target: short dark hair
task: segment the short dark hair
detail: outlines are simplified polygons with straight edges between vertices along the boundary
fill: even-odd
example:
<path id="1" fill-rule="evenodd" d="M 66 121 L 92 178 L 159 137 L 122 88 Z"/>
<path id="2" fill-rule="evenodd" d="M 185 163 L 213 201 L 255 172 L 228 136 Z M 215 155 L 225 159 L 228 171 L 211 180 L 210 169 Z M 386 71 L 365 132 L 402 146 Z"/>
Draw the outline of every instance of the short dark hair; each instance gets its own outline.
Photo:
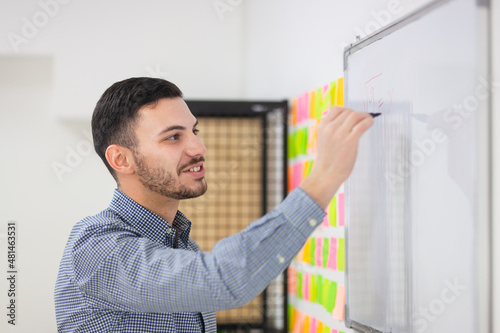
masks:
<path id="1" fill-rule="evenodd" d="M 138 110 L 145 106 L 153 105 L 163 98 L 168 98 L 183 97 L 181 90 L 174 84 L 163 79 L 143 77 L 125 79 L 114 84 L 106 90 L 97 103 L 93 113 L 91 125 L 94 144 L 94 148 L 114 178 L 118 181 L 115 170 L 109 164 L 106 159 L 105 154 L 107 147 L 112 144 L 116 144 L 130 149 L 135 152 L 137 141 L 134 131 L 138 118 Z"/>

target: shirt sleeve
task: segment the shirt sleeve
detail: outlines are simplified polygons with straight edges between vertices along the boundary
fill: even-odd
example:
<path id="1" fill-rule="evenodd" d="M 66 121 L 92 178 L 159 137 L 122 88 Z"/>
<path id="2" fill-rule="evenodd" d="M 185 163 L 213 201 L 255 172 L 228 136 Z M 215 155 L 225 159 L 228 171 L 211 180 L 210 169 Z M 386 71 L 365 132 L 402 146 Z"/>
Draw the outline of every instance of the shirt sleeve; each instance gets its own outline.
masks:
<path id="1" fill-rule="evenodd" d="M 194 312 L 217 311 L 242 306 L 258 295 L 287 267 L 325 215 L 323 210 L 303 189 L 297 188 L 275 209 L 261 218 L 253 222 L 245 229 L 216 243 L 211 252 L 197 252 L 186 250 L 169 248 L 140 236 L 127 229 L 119 230 L 111 227 L 99 226 L 85 230 L 73 247 L 73 265 L 75 282 L 90 304 L 101 309 L 124 311 L 153 312 Z"/>

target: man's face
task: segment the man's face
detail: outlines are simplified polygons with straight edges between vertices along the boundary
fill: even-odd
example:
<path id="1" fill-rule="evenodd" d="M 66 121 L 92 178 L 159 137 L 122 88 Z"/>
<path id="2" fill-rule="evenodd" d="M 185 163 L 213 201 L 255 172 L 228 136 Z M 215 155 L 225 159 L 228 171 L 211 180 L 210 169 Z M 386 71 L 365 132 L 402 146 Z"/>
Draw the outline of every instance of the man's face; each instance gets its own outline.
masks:
<path id="1" fill-rule="evenodd" d="M 197 197 L 205 193 L 207 186 L 204 176 L 206 171 L 203 165 L 206 148 L 197 136 L 197 121 L 182 98 L 160 99 L 154 107 L 144 107 L 139 110 L 139 119 L 135 129 L 138 145 L 134 157 L 136 165 L 136 174 L 144 187 L 154 192 L 170 198 L 178 200 Z"/>

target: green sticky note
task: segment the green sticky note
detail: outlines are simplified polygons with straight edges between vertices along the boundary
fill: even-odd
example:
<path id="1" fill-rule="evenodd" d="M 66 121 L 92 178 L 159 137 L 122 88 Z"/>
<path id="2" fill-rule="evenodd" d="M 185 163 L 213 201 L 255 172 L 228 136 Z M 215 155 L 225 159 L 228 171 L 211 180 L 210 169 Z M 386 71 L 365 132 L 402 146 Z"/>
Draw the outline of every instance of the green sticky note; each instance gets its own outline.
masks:
<path id="1" fill-rule="evenodd" d="M 308 134 L 308 127 L 305 127 L 301 130 L 302 134 L 300 143 L 300 147 L 301 153 L 302 154 L 306 155 L 307 153 Z"/>
<path id="2" fill-rule="evenodd" d="M 297 275 L 297 297 L 301 298 L 301 299 L 303 298 L 302 291 L 303 276 L 301 272 L 298 272 Z"/>
<path id="3" fill-rule="evenodd" d="M 324 285 L 324 280 L 323 276 L 319 275 L 316 275 L 317 281 L 317 303 L 321 304 L 323 303 L 324 295 L 323 287 Z"/>
<path id="4" fill-rule="evenodd" d="M 288 148 L 288 159 L 293 159 L 296 155 L 296 145 L 295 141 L 296 137 L 296 132 L 294 132 L 288 134 L 288 144 L 287 142 Z"/>
<path id="5" fill-rule="evenodd" d="M 328 209 L 328 213 L 329 221 L 330 226 L 337 226 L 337 199 L 335 195 L 329 205 Z"/>
<path id="6" fill-rule="evenodd" d="M 315 275 L 311 275 L 310 288 L 311 288 L 310 293 L 310 302 L 317 302 L 317 286 L 316 282 Z"/>
<path id="7" fill-rule="evenodd" d="M 336 105 L 337 105 L 336 95 L 337 89 L 337 81 L 333 81 L 330 86 L 330 96 L 331 100 L 330 102 L 332 107 Z"/>
<path id="8" fill-rule="evenodd" d="M 336 299 L 337 283 L 332 281 L 330 285 L 328 299 L 326 305 L 326 309 L 330 315 L 333 311 L 335 304 Z"/>
<path id="9" fill-rule="evenodd" d="M 327 279 L 325 279 L 324 278 L 322 292 L 323 290 L 323 296 L 321 305 L 325 308 L 327 307 L 328 299 L 330 291 L 331 281 Z"/>
<path id="10" fill-rule="evenodd" d="M 322 332 L 320 333 L 330 333 L 331 331 L 331 330 L 328 326 L 324 326 Z"/>
<path id="11" fill-rule="evenodd" d="M 322 267 L 327 267 L 328 256 L 329 252 L 329 238 L 324 238 L 323 241 L 322 262 Z"/>
<path id="12" fill-rule="evenodd" d="M 315 259 L 315 238 L 311 238 L 310 252 L 309 257 L 309 262 L 310 264 L 314 264 L 315 262 L 314 257 Z"/>
<path id="13" fill-rule="evenodd" d="M 339 237 L 338 242 L 337 262 L 339 272 L 340 271 L 344 271 L 345 269 L 345 256 L 344 241 L 346 241 L 342 238 L 340 238 Z"/>

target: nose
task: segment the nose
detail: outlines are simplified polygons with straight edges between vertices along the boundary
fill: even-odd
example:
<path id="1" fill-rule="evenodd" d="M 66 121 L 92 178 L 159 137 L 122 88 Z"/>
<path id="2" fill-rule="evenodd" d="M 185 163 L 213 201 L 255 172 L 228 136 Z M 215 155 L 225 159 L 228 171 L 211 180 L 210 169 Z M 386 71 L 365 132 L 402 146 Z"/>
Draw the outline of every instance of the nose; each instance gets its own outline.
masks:
<path id="1" fill-rule="evenodd" d="M 206 148 L 200 138 L 193 133 L 190 137 L 190 139 L 188 145 L 185 150 L 185 151 L 188 156 L 195 157 L 200 157 L 205 155 L 206 153 Z"/>

